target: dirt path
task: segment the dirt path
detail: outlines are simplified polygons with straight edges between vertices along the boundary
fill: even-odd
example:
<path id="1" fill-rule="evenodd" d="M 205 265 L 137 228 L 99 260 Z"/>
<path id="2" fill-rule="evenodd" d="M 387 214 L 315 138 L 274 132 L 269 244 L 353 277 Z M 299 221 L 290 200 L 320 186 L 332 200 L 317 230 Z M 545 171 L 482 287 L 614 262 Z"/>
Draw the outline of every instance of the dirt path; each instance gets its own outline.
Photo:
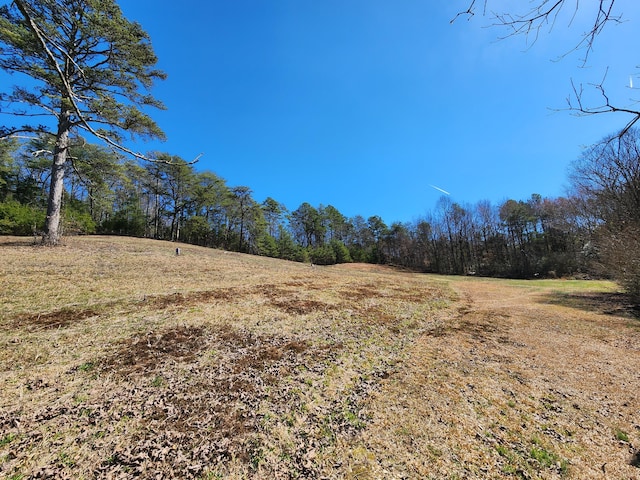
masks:
<path id="1" fill-rule="evenodd" d="M 573 298 L 542 289 L 507 285 L 503 282 L 460 279 L 451 282 L 461 299 L 434 328 L 417 341 L 400 373 L 394 377 L 372 403 L 373 422 L 353 463 L 354 477 L 361 478 L 568 478 L 640 479 L 640 371 L 640 331 L 637 320 L 580 309 L 587 299 Z"/>

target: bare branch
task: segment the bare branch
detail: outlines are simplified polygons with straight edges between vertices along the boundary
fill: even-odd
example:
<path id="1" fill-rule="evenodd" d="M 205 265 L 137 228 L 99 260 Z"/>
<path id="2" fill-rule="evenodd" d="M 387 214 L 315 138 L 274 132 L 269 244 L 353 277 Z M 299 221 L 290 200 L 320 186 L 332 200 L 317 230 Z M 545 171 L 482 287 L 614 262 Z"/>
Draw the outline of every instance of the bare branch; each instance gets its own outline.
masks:
<path id="1" fill-rule="evenodd" d="M 474 9 L 476 1 L 477 0 L 472 0 L 469 6 L 466 10 L 462 12 L 458 12 L 454 18 L 450 21 L 450 23 L 454 23 L 457 18 L 461 16 L 468 16 L 467 20 L 470 20 L 475 14 Z M 485 14 L 486 10 L 486 4 L 487 0 L 484 1 L 484 6 L 483 15 Z"/>
<path id="2" fill-rule="evenodd" d="M 471 0 L 471 1 L 467 10 L 457 13 L 456 16 L 449 22 L 451 23 L 455 22 L 456 19 L 461 16 L 467 16 L 469 21 L 475 14 L 476 0 Z M 483 8 L 482 15 L 485 16 L 486 14 L 487 4 L 488 0 L 483 0 Z"/>
<path id="3" fill-rule="evenodd" d="M 567 5 L 568 0 L 537 0 L 525 14 L 491 12 L 493 22 L 492 26 L 505 27 L 510 31 L 502 39 L 518 35 L 523 35 L 528 38 L 533 37 L 531 44 L 535 44 L 539 37 L 541 29 L 548 25 L 553 29 L 563 8 Z M 622 15 L 613 15 L 613 8 L 616 0 L 598 0 L 595 17 L 590 28 L 582 34 L 577 44 L 566 53 L 560 56 L 565 56 L 584 47 L 586 51 L 581 63 L 585 65 L 592 50 L 597 36 L 601 33 L 605 26 L 610 23 L 618 23 L 622 22 Z M 458 13 L 451 22 L 455 21 L 459 16 L 466 16 L 470 18 L 475 14 L 474 8 L 477 0 L 471 0 L 468 9 Z M 575 0 L 569 25 L 573 24 L 577 15 L 580 4 L 579 0 Z M 483 16 L 486 15 L 487 4 L 489 0 L 485 0 Z"/>
<path id="4" fill-rule="evenodd" d="M 619 135 L 619 137 L 621 137 L 625 135 L 639 120 L 640 122 L 640 113 L 638 113 L 621 131 Z"/>
<path id="5" fill-rule="evenodd" d="M 44 149 L 39 149 L 41 150 L 37 150 L 30 153 L 34 157 L 38 157 L 44 154 L 52 155 L 54 154 L 52 151 Z"/>
<path id="6" fill-rule="evenodd" d="M 622 14 L 618 15 L 614 14 L 614 6 L 617 0 L 599 0 L 586 6 L 578 0 L 532 0 L 529 4 L 528 10 L 523 14 L 511 13 L 491 13 L 493 22 L 492 26 L 504 27 L 508 29 L 508 33 L 502 39 L 518 35 L 523 35 L 528 39 L 533 37 L 533 45 L 538 39 L 542 28 L 546 26 L 553 30 L 563 9 L 573 8 L 569 23 L 570 27 L 576 20 L 579 9 L 593 9 L 593 19 L 587 27 L 587 31 L 580 35 L 579 40 L 575 46 L 561 57 L 565 56 L 574 51 L 585 49 L 585 54 L 581 61 L 584 68 L 592 51 L 597 37 L 609 23 L 622 23 Z M 580 115 L 592 115 L 604 113 L 623 113 L 631 115 L 631 119 L 619 133 L 617 137 L 622 137 L 635 125 L 640 121 L 640 110 L 634 107 L 617 107 L 612 104 L 604 87 L 604 83 L 607 75 L 605 71 L 604 79 L 598 84 L 590 84 L 604 101 L 596 107 L 586 107 L 583 101 L 584 91 L 582 85 L 578 86 L 571 80 L 573 96 L 566 99 L 570 110 L 576 112 Z M 458 13 L 452 22 L 460 16 L 465 15 L 470 17 L 475 14 L 476 0 L 468 0 L 468 7 L 465 11 Z M 484 7 L 485 11 L 490 0 L 484 0 Z M 629 88 L 633 88 L 631 79 Z"/>
<path id="7" fill-rule="evenodd" d="M 619 107 L 612 105 L 604 87 L 604 83 L 606 79 L 607 71 L 603 78 L 599 84 L 591 84 L 600 94 L 603 100 L 601 105 L 594 107 L 586 107 L 582 99 L 584 90 L 581 84 L 579 89 L 572 80 L 571 82 L 575 104 L 571 97 L 567 98 L 569 110 L 576 112 L 580 115 L 593 115 L 607 113 L 623 113 L 631 115 L 633 117 L 615 137 L 622 138 L 640 119 L 640 110 L 631 108 Z"/>

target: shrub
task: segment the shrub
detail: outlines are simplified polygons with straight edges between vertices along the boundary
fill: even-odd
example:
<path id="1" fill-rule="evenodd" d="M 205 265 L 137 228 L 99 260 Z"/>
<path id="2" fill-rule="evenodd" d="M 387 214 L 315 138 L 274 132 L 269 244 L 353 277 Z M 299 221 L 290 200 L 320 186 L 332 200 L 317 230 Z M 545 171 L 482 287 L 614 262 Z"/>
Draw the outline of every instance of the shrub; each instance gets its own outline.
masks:
<path id="1" fill-rule="evenodd" d="M 34 232 L 43 228 L 45 216 L 45 212 L 41 210 L 28 205 L 24 205 L 14 200 L 0 203 L 0 234 L 9 235 L 32 235 Z"/>
<path id="2" fill-rule="evenodd" d="M 312 262 L 319 265 L 331 265 L 336 263 L 337 258 L 336 253 L 333 248 L 329 245 L 323 245 L 309 250 L 309 255 Z"/>
<path id="3" fill-rule="evenodd" d="M 332 240 L 330 244 L 334 252 L 336 261 L 338 263 L 349 263 L 352 261 L 350 253 L 348 248 L 341 242 L 337 240 Z"/>

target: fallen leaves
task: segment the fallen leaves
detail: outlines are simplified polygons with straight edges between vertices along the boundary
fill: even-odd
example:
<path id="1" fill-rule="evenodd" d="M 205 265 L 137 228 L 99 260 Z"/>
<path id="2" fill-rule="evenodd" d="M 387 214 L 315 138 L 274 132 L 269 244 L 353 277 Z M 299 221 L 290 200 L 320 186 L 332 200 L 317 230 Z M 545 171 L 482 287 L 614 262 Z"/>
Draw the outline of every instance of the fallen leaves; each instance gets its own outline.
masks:
<path id="1" fill-rule="evenodd" d="M 172 254 L 175 245 L 150 241 L 88 237 L 69 241 L 74 246 L 58 250 L 8 248 L 6 268 L 15 272 L 2 280 L 15 294 L 0 293 L 8 308 L 0 315 L 8 336 L 0 342 L 0 476 L 32 478 L 391 478 L 529 478 L 585 477 L 594 473 L 626 478 L 638 468 L 637 373 L 632 367 L 639 350 L 638 330 L 630 316 L 618 317 L 617 297 L 573 293 L 565 299 L 546 287 L 541 296 L 528 286 L 480 279 L 444 279 L 397 271 L 388 267 L 355 265 L 311 269 L 304 265 L 192 247 L 178 258 Z M 52 277 L 63 284 L 56 297 L 42 298 Z M 55 276 L 62 266 L 66 277 Z"/>

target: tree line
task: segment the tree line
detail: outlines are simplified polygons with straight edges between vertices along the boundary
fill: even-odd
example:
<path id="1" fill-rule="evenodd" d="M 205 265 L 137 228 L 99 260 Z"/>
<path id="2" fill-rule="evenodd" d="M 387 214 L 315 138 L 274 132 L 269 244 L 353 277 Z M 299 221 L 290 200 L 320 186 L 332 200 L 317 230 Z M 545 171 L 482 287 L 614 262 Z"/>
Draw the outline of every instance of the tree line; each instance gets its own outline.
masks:
<path id="1" fill-rule="evenodd" d="M 155 238 L 322 265 L 349 262 L 391 264 L 425 272 L 523 278 L 575 275 L 609 276 L 620 280 L 630 291 L 640 291 L 640 240 L 640 133 L 633 129 L 623 137 L 609 137 L 587 150 L 572 166 L 570 180 L 573 188 L 569 196 L 548 199 L 534 193 L 527 199 L 509 199 L 495 205 L 488 201 L 462 205 L 444 195 L 431 212 L 411 222 L 385 223 L 381 217 L 347 217 L 331 204 L 314 206 L 305 202 L 292 211 L 271 196 L 259 203 L 248 186 L 229 186 L 225 180 L 211 171 L 197 171 L 193 163 L 165 153 L 153 153 L 160 163 L 127 159 L 110 149 L 77 138 L 70 140 L 69 161 L 65 164 L 62 227 L 66 235 L 99 233 Z M 0 143 L 0 234 L 37 235 L 43 226 L 50 185 L 51 139 L 43 135 L 25 142 L 7 138 Z"/>
<path id="2" fill-rule="evenodd" d="M 413 222 L 386 224 L 379 216 L 347 218 L 332 206 L 302 204 L 293 212 L 271 197 L 258 204 L 248 186 L 231 187 L 213 172 L 197 172 L 192 163 L 177 156 L 156 151 L 144 156 L 121 145 L 124 135 L 147 138 L 164 138 L 164 134 L 145 110 L 165 107 L 148 92 L 155 82 L 167 76 L 156 68 L 157 60 L 149 37 L 139 24 L 125 19 L 115 0 L 16 0 L 0 7 L 0 68 L 27 81 L 0 92 L 0 110 L 16 119 L 25 119 L 25 125 L 0 125 L 0 234 L 39 234 L 44 244 L 57 245 L 62 233 L 104 233 L 151 237 L 319 264 L 355 261 L 392 264 L 429 272 L 519 277 L 595 274 L 613 277 L 636 296 L 640 298 L 640 165 L 638 133 L 633 127 L 640 117 L 636 108 L 612 106 L 602 84 L 595 86 L 606 101 L 603 107 L 589 108 L 583 105 L 580 88 L 574 90 L 574 109 L 583 114 L 622 112 L 633 118 L 621 132 L 594 145 L 571 167 L 572 192 L 563 198 L 544 198 L 533 193 L 529 199 L 509 199 L 496 206 L 484 201 L 464 206 L 444 196 L 431 213 Z M 495 21 L 516 35 L 535 33 L 570 2 L 535 1 L 523 15 L 495 14 Z M 615 0 L 599 0 L 593 29 L 581 38 L 588 55 L 599 32 L 608 24 L 622 18 L 612 13 Z M 461 15 L 473 15 L 477 6 L 473 0 Z M 100 146 L 87 142 L 85 136 L 101 141 Z"/>

